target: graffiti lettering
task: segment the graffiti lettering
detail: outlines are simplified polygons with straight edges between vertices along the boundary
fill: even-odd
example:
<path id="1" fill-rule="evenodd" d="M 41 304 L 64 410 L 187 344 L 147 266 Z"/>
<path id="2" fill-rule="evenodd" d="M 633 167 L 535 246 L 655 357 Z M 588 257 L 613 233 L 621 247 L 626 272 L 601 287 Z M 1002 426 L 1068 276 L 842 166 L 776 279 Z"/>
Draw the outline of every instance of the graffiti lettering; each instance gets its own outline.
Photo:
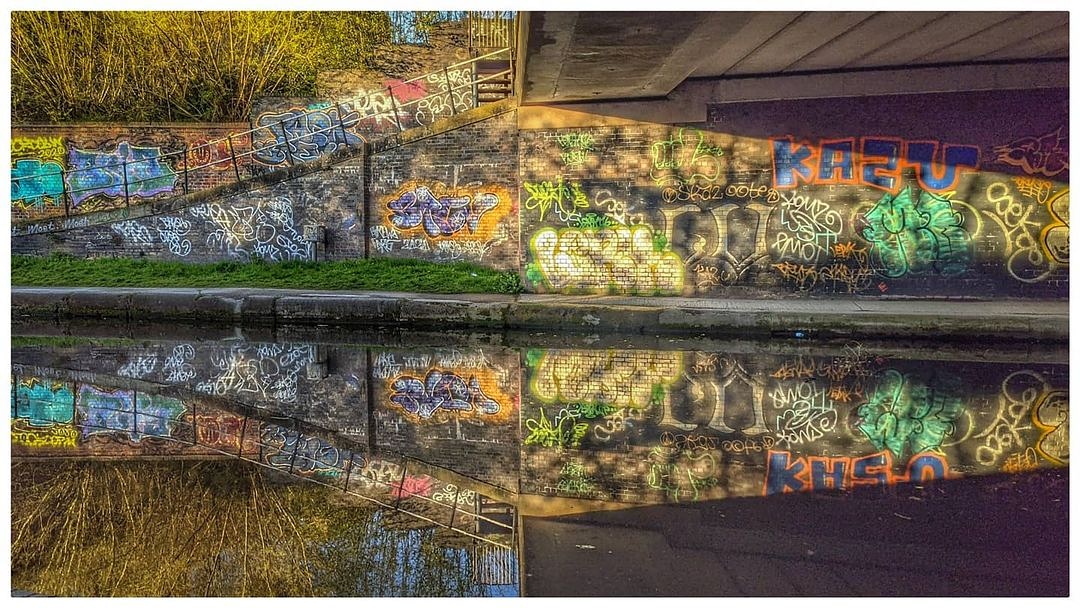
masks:
<path id="1" fill-rule="evenodd" d="M 855 139 L 823 140 L 816 147 L 807 142 L 796 142 L 793 137 L 770 138 L 774 175 L 774 186 L 779 189 L 790 189 L 802 184 L 860 184 L 896 193 L 900 187 L 900 173 L 906 167 L 913 167 L 921 189 L 937 192 L 955 189 L 963 170 L 977 170 L 979 166 L 979 149 L 975 146 L 942 144 L 938 142 L 913 141 L 885 138 L 862 138 L 861 151 L 857 154 Z"/>
<path id="2" fill-rule="evenodd" d="M 830 490 L 849 490 L 856 486 L 885 486 L 899 483 L 937 480 L 948 478 L 948 465 L 943 456 L 931 453 L 924 453 L 913 456 L 908 463 L 906 474 L 898 475 L 892 471 L 893 464 L 892 453 L 881 452 L 857 458 L 845 457 L 799 457 L 793 460 L 790 453 L 769 450 L 766 465 L 766 476 L 764 495 L 804 491 Z"/>
<path id="3" fill-rule="evenodd" d="M 171 168 L 160 158 L 163 153 L 159 147 L 141 147 L 120 141 L 113 152 L 87 151 L 72 149 L 69 155 L 69 170 L 67 179 L 73 205 L 77 206 L 89 197 L 101 195 L 111 198 L 123 198 L 126 192 L 129 197 L 148 198 L 174 189 L 177 177 Z"/>
<path id="4" fill-rule="evenodd" d="M 1067 131 L 1065 125 L 1052 132 L 1038 137 L 1022 137 L 1007 144 L 993 148 L 996 162 L 1019 167 L 1029 174 L 1036 174 L 1053 177 L 1069 168 Z"/>
<path id="5" fill-rule="evenodd" d="M 684 268 L 681 258 L 659 243 L 651 228 L 642 224 L 631 227 L 620 226 L 596 230 L 543 228 L 535 233 L 530 241 L 530 248 L 544 283 L 553 289 L 576 288 L 594 290 L 605 290 L 614 287 L 624 291 L 649 292 L 678 292 L 683 288 Z"/>

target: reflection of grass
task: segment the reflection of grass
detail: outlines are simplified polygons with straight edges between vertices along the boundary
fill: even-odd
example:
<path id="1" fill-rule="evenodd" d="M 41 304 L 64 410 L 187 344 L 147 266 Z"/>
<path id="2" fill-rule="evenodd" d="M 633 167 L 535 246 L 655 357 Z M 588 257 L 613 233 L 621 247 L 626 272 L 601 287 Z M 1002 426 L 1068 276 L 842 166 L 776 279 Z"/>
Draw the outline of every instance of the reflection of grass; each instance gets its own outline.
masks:
<path id="1" fill-rule="evenodd" d="M 57 348 L 94 346 L 113 346 L 120 347 L 141 345 L 142 342 L 126 338 L 109 338 L 66 336 L 11 336 L 11 348 L 23 347 L 42 346 Z"/>
<path id="2" fill-rule="evenodd" d="M 212 461 L 150 462 L 38 462 L 12 466 L 11 586 L 49 596 L 309 596 L 342 595 L 475 595 L 483 592 L 474 582 L 463 551 L 451 551 L 435 544 L 435 530 L 402 530 L 390 528 L 370 506 L 343 506 L 340 492 L 309 484 L 280 484 L 265 479 L 257 468 L 232 462 Z"/>
<path id="3" fill-rule="evenodd" d="M 26 286 L 154 287 L 249 287 L 348 290 L 375 290 L 441 293 L 517 293 L 521 289 L 519 276 L 515 272 L 499 271 L 468 263 L 441 264 L 419 260 L 381 258 L 324 262 L 292 262 L 270 263 L 255 261 L 247 263 L 223 262 L 202 264 L 113 258 L 81 259 L 63 255 L 47 257 L 13 256 L 11 284 Z"/>

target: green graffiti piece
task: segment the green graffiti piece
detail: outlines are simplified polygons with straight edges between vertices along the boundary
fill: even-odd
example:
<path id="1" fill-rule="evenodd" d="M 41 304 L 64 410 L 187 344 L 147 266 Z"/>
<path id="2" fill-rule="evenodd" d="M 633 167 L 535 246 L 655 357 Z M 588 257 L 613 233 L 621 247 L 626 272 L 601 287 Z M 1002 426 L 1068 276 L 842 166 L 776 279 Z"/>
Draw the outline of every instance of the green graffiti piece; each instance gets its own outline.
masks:
<path id="1" fill-rule="evenodd" d="M 665 251 L 667 248 L 667 237 L 662 233 L 656 233 L 653 237 L 653 251 L 659 253 Z"/>
<path id="2" fill-rule="evenodd" d="M 594 493 L 596 489 L 593 479 L 587 476 L 584 466 L 578 461 L 570 460 L 563 468 L 560 472 L 560 476 L 556 488 L 558 491 L 582 495 L 590 495 Z"/>
<path id="3" fill-rule="evenodd" d="M 551 420 L 546 417 L 541 407 L 538 419 L 527 419 L 526 424 L 529 434 L 524 441 L 525 445 L 539 445 L 545 447 L 553 447 L 560 451 L 567 448 L 578 448 L 588 429 L 588 423 L 577 423 L 577 419 L 568 411 L 564 409 Z"/>
<path id="4" fill-rule="evenodd" d="M 553 208 L 560 221 L 569 223 L 580 218 L 578 210 L 589 206 L 588 199 L 577 182 L 565 182 L 561 176 L 554 182 L 549 181 L 535 182 L 524 182 L 523 185 L 529 196 L 524 203 L 525 210 L 539 210 L 539 221 L 543 221 L 547 212 Z"/>
<path id="5" fill-rule="evenodd" d="M 545 354 L 542 349 L 529 349 L 526 353 L 526 365 L 531 368 L 536 367 Z"/>
<path id="6" fill-rule="evenodd" d="M 578 219 L 576 223 L 576 228 L 589 229 L 600 229 L 613 226 L 618 223 L 613 219 L 605 215 L 590 212 Z"/>
<path id="7" fill-rule="evenodd" d="M 602 419 L 616 412 L 617 408 L 612 405 L 601 402 L 595 402 L 591 403 L 582 403 L 574 404 L 570 407 L 576 410 L 581 418 L 590 419 Z"/>
<path id="8" fill-rule="evenodd" d="M 543 280 L 543 273 L 537 264 L 533 262 L 526 265 L 526 280 L 532 284 L 541 284 Z"/>
<path id="9" fill-rule="evenodd" d="M 872 249 L 880 264 L 879 271 L 886 277 L 895 278 L 914 273 L 935 272 L 942 275 L 954 275 L 966 270 L 972 258 L 970 237 L 963 227 L 963 218 L 953 207 L 949 199 L 923 191 L 915 201 L 908 186 L 895 196 L 885 194 L 864 217 L 869 224 L 861 234 L 873 245 Z"/>
<path id="10" fill-rule="evenodd" d="M 939 451 L 945 436 L 949 435 L 955 427 L 955 421 L 962 415 L 965 406 L 962 398 L 961 381 L 954 376 L 937 375 L 927 383 L 917 382 L 895 370 L 890 369 L 883 372 L 868 401 L 858 409 L 859 422 L 856 426 L 878 450 L 888 449 L 899 460 L 905 458 L 905 454 L 916 454 L 927 451 Z"/>

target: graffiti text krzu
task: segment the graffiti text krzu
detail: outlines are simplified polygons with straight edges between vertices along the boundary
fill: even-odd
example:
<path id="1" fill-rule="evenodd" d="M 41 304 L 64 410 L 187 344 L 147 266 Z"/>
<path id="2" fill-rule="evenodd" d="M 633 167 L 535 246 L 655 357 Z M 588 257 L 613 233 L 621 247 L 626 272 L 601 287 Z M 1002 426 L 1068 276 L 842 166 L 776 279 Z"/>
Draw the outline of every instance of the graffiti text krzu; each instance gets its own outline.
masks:
<path id="1" fill-rule="evenodd" d="M 900 190 L 902 169 L 913 168 L 921 189 L 933 191 L 947 191 L 956 187 L 963 170 L 977 170 L 979 166 L 979 148 L 975 146 L 946 144 L 933 141 L 906 141 L 898 138 L 864 137 L 857 144 L 855 138 L 822 140 L 815 146 L 807 142 L 796 142 L 791 136 L 770 138 L 774 175 L 774 186 L 779 189 L 790 189 L 802 184 L 835 184 L 864 185 L 895 193 Z"/>

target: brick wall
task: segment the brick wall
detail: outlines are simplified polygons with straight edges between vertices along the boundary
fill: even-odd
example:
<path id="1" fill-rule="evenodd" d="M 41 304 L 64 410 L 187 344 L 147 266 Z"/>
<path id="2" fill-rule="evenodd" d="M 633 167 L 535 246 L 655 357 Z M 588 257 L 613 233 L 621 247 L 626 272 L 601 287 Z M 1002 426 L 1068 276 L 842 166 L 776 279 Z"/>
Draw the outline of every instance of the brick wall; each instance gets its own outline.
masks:
<path id="1" fill-rule="evenodd" d="M 64 216 L 65 206 L 72 214 L 125 207 L 123 167 L 111 165 L 128 161 L 128 196 L 132 206 L 184 193 L 186 189 L 196 191 L 236 180 L 227 142 L 208 146 L 201 145 L 248 131 L 247 123 L 204 124 L 135 126 L 105 124 L 18 126 L 12 129 L 12 178 L 22 178 L 12 182 L 12 222 Z M 240 156 L 251 148 L 247 134 L 233 140 L 233 151 Z M 250 176 L 250 157 L 237 160 L 241 176 Z M 60 170 L 69 171 L 63 180 L 54 175 Z M 148 160 L 164 154 L 172 155 L 162 159 Z"/>
<path id="2" fill-rule="evenodd" d="M 1040 467 L 1067 465 L 1067 370 L 1059 365 L 893 360 L 853 343 L 835 356 L 776 355 L 665 351 L 533 350 L 525 355 L 522 400 L 522 493 L 646 503 L 686 501 L 827 489 L 883 488 L 896 483 L 976 474 L 1015 473 Z"/>
<path id="3" fill-rule="evenodd" d="M 37 255 L 60 251 L 81 257 L 115 257 L 150 258 L 194 262 L 260 259 L 269 261 L 351 259 L 364 257 L 362 225 L 363 159 L 350 160 L 282 182 L 167 211 L 128 219 L 120 212 L 105 212 L 106 216 L 81 216 L 32 227 L 42 233 L 24 234 L 25 228 L 12 236 L 12 252 Z M 304 239 L 304 226 L 324 226 L 326 243 L 320 245 Z"/>
<path id="4" fill-rule="evenodd" d="M 372 349 L 372 396 L 374 407 L 376 445 L 381 449 L 404 452 L 420 460 L 451 469 L 460 474 L 510 489 L 516 489 L 518 477 L 519 439 L 518 435 L 520 382 L 516 352 L 505 349 L 473 348 L 412 350 L 394 349 Z"/>
<path id="5" fill-rule="evenodd" d="M 863 296 L 888 295 L 1065 298 L 1068 290 L 1068 225 L 1067 90 L 1048 90 L 826 99 L 708 105 L 708 122 L 678 126 L 639 123 L 622 126 L 534 129 L 520 133 L 523 263 L 526 282 L 535 291 L 750 296 Z"/>
<path id="6" fill-rule="evenodd" d="M 508 112 L 482 121 L 372 154 L 369 165 L 369 249 L 372 256 L 419 258 L 442 262 L 469 261 L 500 269 L 516 269 L 519 255 L 518 234 L 517 139 L 516 112 Z"/>
<path id="7" fill-rule="evenodd" d="M 1065 364 L 945 359 L 932 361 L 898 358 L 855 343 L 822 354 L 614 349 L 512 349 L 476 345 L 434 348 L 351 348 L 278 343 L 144 341 L 131 346 L 18 347 L 13 350 L 13 443 L 16 455 L 180 453 L 152 435 L 188 441 L 182 423 L 194 416 L 205 422 L 202 445 L 230 446 L 214 429 L 237 436 L 238 404 L 262 407 L 257 429 L 243 449 L 273 466 L 296 466 L 301 472 L 340 477 L 350 455 L 339 442 L 350 439 L 370 480 L 430 494 L 439 491 L 412 466 L 412 477 L 400 468 L 402 455 L 516 492 L 647 504 L 828 489 L 884 488 L 900 482 L 1007 473 L 1068 465 L 1068 370 Z M 156 418 L 129 415 L 134 406 Z"/>

